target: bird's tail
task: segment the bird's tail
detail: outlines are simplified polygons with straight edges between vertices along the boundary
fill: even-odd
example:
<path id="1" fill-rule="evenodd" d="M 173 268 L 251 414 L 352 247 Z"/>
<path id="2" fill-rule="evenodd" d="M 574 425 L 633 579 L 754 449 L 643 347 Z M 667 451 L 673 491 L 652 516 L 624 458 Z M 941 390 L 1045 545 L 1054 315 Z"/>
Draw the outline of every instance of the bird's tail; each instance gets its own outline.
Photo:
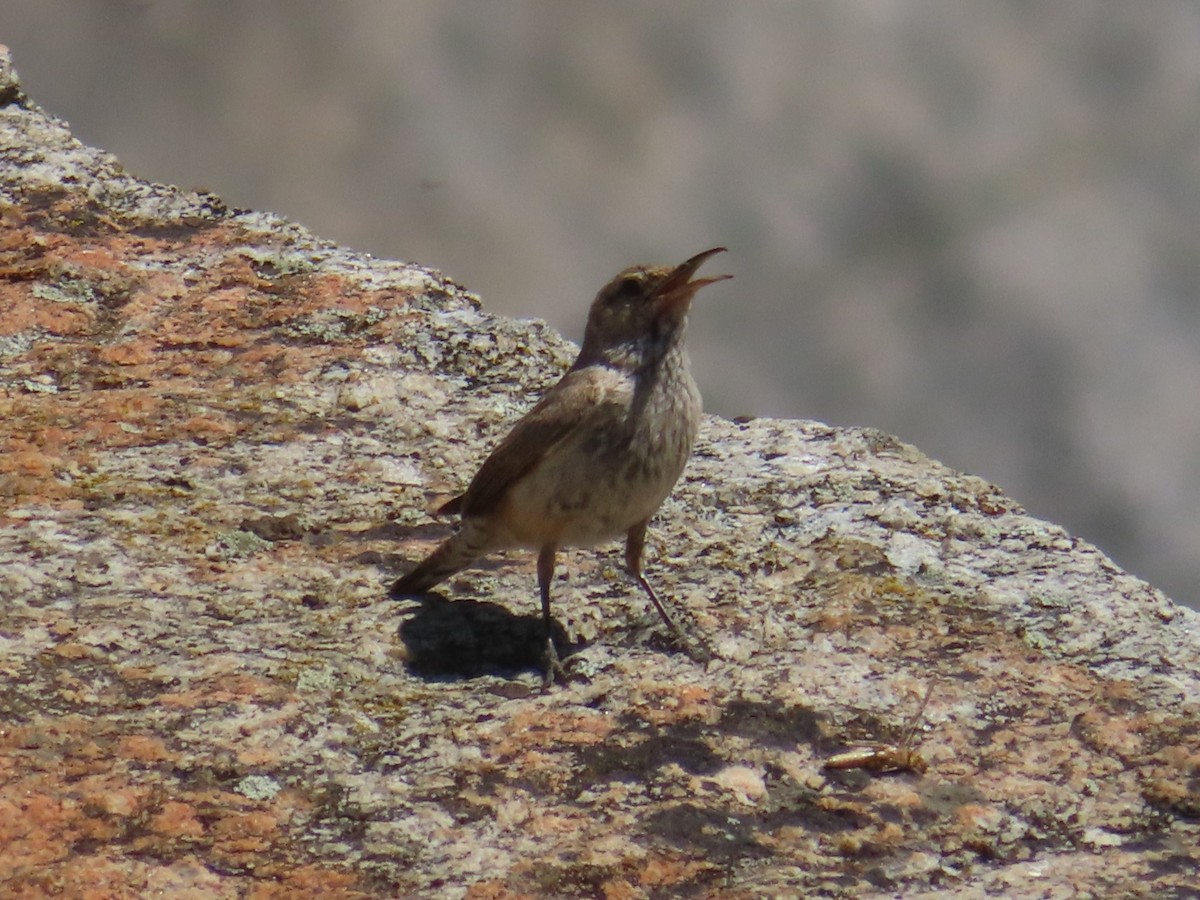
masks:
<path id="1" fill-rule="evenodd" d="M 457 572 L 465 568 L 492 549 L 482 529 L 471 528 L 469 522 L 464 522 L 463 527 L 440 545 L 424 560 L 411 571 L 396 581 L 389 592 L 394 596 L 402 596 L 424 593 Z"/>

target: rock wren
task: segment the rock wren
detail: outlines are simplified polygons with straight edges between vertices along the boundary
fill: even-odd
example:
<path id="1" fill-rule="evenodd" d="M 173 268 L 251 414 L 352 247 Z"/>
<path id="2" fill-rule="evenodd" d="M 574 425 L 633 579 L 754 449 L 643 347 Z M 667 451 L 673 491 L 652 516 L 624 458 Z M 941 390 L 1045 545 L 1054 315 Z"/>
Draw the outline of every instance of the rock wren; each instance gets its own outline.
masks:
<path id="1" fill-rule="evenodd" d="M 642 553 L 648 523 L 684 470 L 701 418 L 701 398 L 691 375 L 684 344 L 686 318 L 692 298 L 701 287 L 732 276 L 692 279 L 703 262 L 725 248 L 712 248 L 675 267 L 634 266 L 623 271 L 599 291 L 590 308 L 582 348 L 572 367 L 513 428 L 486 459 L 465 492 L 439 508 L 439 514 L 461 514 L 460 529 L 392 587 L 393 596 L 422 593 L 488 553 L 513 547 L 538 550 L 537 571 L 545 630 L 547 679 L 563 675 L 551 638 L 550 589 L 559 548 L 589 546 L 626 535 L 625 566 L 674 633 L 680 632 L 641 571 Z"/>

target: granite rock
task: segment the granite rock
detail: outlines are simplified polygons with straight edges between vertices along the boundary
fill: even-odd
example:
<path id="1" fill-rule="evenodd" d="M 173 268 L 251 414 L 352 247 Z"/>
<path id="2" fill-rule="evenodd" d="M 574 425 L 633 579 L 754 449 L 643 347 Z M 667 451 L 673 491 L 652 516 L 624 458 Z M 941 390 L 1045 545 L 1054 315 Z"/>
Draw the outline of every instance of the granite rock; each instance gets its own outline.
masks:
<path id="1" fill-rule="evenodd" d="M 652 525 L 648 575 L 716 656 L 704 666 L 678 651 L 621 569 L 620 545 L 569 553 L 554 612 L 571 649 L 568 685 L 540 690 L 535 576 L 528 554 L 498 555 L 417 602 L 389 600 L 386 586 L 450 530 L 429 511 L 464 485 L 490 446 L 570 362 L 575 348 L 542 324 L 491 316 L 474 295 L 433 269 L 371 258 L 327 243 L 275 215 L 229 209 L 216 197 L 141 181 L 26 98 L 5 52 L 0 69 L 0 893 L 17 896 L 579 896 L 1195 896 L 1200 847 L 1200 619 L 1054 525 L 1031 518 L 997 487 L 941 465 L 886 434 L 803 421 L 708 419 L 687 473 Z M 925 768 L 826 770 L 829 757 L 866 741 L 920 756 Z"/>

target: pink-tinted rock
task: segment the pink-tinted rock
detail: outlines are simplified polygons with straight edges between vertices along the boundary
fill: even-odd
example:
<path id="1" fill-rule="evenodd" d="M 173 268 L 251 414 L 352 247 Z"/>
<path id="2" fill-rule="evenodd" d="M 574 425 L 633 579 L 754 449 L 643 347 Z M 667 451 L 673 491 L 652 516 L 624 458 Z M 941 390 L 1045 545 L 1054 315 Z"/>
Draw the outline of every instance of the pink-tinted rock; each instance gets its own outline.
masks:
<path id="1" fill-rule="evenodd" d="M 488 316 L 474 297 L 435 271 L 344 251 L 273 215 L 228 210 L 217 198 L 139 181 L 24 98 L 6 55 L 0 58 L 0 733 L 0 892 L 18 896 L 764 896 L 1188 896 L 1200 856 L 1200 621 L 983 480 L 952 471 L 883 433 L 796 421 L 708 421 L 691 466 L 652 526 L 650 577 L 717 654 L 705 667 L 676 652 L 620 569 L 620 547 L 569 553 L 570 574 L 556 582 L 555 617 L 582 647 L 566 661 L 574 680 L 546 694 L 539 689 L 536 584 L 527 555 L 499 556 L 458 576 L 425 602 L 388 600 L 386 585 L 448 531 L 428 510 L 464 485 L 489 447 L 571 360 L 572 348 L 543 325 Z M 867 741 L 913 748 L 929 764 L 926 772 L 823 771 L 828 756 Z"/>

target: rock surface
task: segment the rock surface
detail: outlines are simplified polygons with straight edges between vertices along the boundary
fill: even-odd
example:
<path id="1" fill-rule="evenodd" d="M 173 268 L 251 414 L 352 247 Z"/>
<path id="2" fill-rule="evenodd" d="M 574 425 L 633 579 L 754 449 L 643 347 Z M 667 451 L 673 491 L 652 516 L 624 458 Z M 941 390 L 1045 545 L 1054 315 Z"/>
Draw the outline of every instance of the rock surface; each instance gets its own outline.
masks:
<path id="1" fill-rule="evenodd" d="M 675 650 L 620 568 L 620 547 L 571 552 L 555 615 L 576 644 L 570 685 L 542 693 L 536 668 L 537 595 L 531 560 L 515 553 L 463 573 L 424 602 L 387 600 L 386 584 L 449 530 L 427 511 L 464 484 L 490 445 L 572 359 L 573 348 L 542 325 L 489 316 L 473 296 L 434 271 L 341 250 L 272 215 L 227 210 L 217 198 L 140 181 L 29 102 L 4 54 L 0 67 L 0 893 L 22 896 L 604 896 L 1195 896 L 1200 839 L 1200 619 L 1055 526 L 1032 519 L 993 485 L 948 469 L 882 433 L 785 420 L 708 421 L 688 473 L 653 525 L 649 576 L 717 653 L 704 667 Z M 926 771 L 824 770 L 829 756 L 868 740 L 920 753 Z"/>

